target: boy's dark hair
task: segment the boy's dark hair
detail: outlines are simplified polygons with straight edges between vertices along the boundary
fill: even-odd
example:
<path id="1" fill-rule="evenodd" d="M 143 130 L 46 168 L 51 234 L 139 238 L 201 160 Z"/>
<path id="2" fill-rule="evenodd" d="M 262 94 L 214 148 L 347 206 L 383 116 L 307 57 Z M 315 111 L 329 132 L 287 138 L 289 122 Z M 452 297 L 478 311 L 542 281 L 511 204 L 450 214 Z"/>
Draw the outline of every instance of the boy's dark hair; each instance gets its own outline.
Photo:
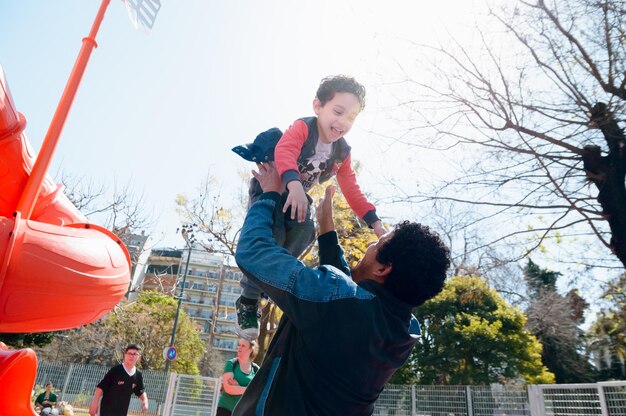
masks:
<path id="1" fill-rule="evenodd" d="M 377 261 L 383 264 L 392 264 L 392 270 L 385 280 L 384 287 L 397 298 L 412 306 L 418 306 L 438 294 L 443 288 L 447 270 L 450 265 L 450 252 L 437 234 L 424 225 L 405 221 L 396 225 L 393 236 L 377 251 Z"/>
<path id="2" fill-rule="evenodd" d="M 141 349 L 139 345 L 135 344 L 130 344 L 126 347 L 125 352 L 128 352 L 130 350 L 138 350 L 136 351 L 141 352 Z"/>
<path id="3" fill-rule="evenodd" d="M 335 93 L 342 92 L 352 93 L 356 96 L 360 104 L 362 111 L 365 106 L 365 98 L 366 92 L 364 86 L 359 83 L 354 78 L 343 75 L 336 75 L 338 76 L 325 77 L 321 82 L 316 94 L 316 98 L 324 105 L 334 97 Z"/>

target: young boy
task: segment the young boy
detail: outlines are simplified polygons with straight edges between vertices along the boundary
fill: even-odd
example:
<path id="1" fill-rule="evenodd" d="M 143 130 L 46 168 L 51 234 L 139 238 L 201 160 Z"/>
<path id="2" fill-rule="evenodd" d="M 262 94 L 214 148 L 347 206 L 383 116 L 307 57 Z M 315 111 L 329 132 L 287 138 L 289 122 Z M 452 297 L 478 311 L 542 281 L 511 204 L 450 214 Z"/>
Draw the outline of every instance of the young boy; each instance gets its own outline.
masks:
<path id="1" fill-rule="evenodd" d="M 353 211 L 373 229 L 379 238 L 386 231 L 376 213 L 376 207 L 368 201 L 359 188 L 351 163 L 350 147 L 344 137 L 350 130 L 356 118 L 365 106 L 365 88 L 353 78 L 341 75 L 323 78 L 312 105 L 316 116 L 296 120 L 284 134 L 276 127 L 258 135 L 253 143 L 232 149 L 246 160 L 257 162 L 275 161 L 275 165 L 287 189 L 274 214 L 273 234 L 278 244 L 290 251 L 297 258 L 315 238 L 315 229 L 310 210 L 311 200 L 307 193 L 317 182 L 323 182 L 336 175 L 342 192 Z M 236 302 L 239 333 L 245 339 L 257 338 L 260 314 L 258 307 L 260 289 L 244 276 L 241 281 L 242 295 Z M 253 204 L 263 192 L 254 177 L 250 182 L 249 197 L 249 207 Z"/>

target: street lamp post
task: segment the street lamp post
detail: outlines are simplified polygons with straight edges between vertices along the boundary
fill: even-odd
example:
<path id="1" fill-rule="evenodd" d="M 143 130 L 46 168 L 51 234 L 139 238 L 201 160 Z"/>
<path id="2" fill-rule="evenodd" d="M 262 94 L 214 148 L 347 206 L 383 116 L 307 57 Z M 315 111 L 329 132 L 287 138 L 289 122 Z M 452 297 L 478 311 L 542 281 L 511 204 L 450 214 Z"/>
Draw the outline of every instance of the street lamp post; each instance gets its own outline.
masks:
<path id="1" fill-rule="evenodd" d="M 195 237 L 193 231 L 194 224 L 182 225 L 181 233 L 186 242 L 188 250 L 188 254 L 183 274 L 176 312 L 169 346 L 173 347 L 175 343 L 176 332 L 182 303 L 188 270 L 191 256 L 192 246 L 195 241 Z M 166 360 L 164 371 L 167 374 L 169 370 L 171 360 L 167 359 Z"/>

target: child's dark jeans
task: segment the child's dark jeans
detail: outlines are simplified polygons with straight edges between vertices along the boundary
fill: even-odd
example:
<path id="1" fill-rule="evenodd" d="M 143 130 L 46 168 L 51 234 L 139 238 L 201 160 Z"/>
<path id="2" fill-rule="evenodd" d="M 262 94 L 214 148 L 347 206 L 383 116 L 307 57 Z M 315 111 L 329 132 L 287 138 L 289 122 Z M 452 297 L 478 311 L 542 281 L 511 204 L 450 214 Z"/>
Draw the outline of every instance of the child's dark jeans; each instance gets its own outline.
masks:
<path id="1" fill-rule="evenodd" d="M 299 257 L 304 251 L 315 239 L 315 226 L 312 217 L 311 209 L 312 199 L 307 195 L 308 203 L 306 216 L 304 222 L 298 223 L 295 219 L 291 220 L 291 212 L 290 208 L 286 213 L 282 212 L 288 193 L 286 192 L 282 194 L 280 204 L 276 204 L 273 214 L 273 223 L 272 232 L 277 244 L 285 248 L 295 257 Z M 248 280 L 244 275 L 241 280 L 242 296 L 249 299 L 258 299 L 262 291 L 258 287 L 254 282 Z M 251 181 L 249 191 L 249 207 L 256 202 L 262 193 L 260 186 L 257 180 L 254 177 Z"/>

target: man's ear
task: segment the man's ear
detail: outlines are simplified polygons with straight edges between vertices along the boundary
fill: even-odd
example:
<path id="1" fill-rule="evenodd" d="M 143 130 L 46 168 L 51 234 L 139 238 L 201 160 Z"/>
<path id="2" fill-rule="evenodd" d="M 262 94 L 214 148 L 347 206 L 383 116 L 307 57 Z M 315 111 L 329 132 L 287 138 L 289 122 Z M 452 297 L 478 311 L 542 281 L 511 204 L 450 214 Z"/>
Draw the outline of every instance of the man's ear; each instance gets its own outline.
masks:
<path id="1" fill-rule="evenodd" d="M 383 263 L 378 263 L 375 268 L 374 271 L 374 279 L 380 283 L 383 283 L 392 270 L 392 265 L 391 263 L 381 264 Z"/>

